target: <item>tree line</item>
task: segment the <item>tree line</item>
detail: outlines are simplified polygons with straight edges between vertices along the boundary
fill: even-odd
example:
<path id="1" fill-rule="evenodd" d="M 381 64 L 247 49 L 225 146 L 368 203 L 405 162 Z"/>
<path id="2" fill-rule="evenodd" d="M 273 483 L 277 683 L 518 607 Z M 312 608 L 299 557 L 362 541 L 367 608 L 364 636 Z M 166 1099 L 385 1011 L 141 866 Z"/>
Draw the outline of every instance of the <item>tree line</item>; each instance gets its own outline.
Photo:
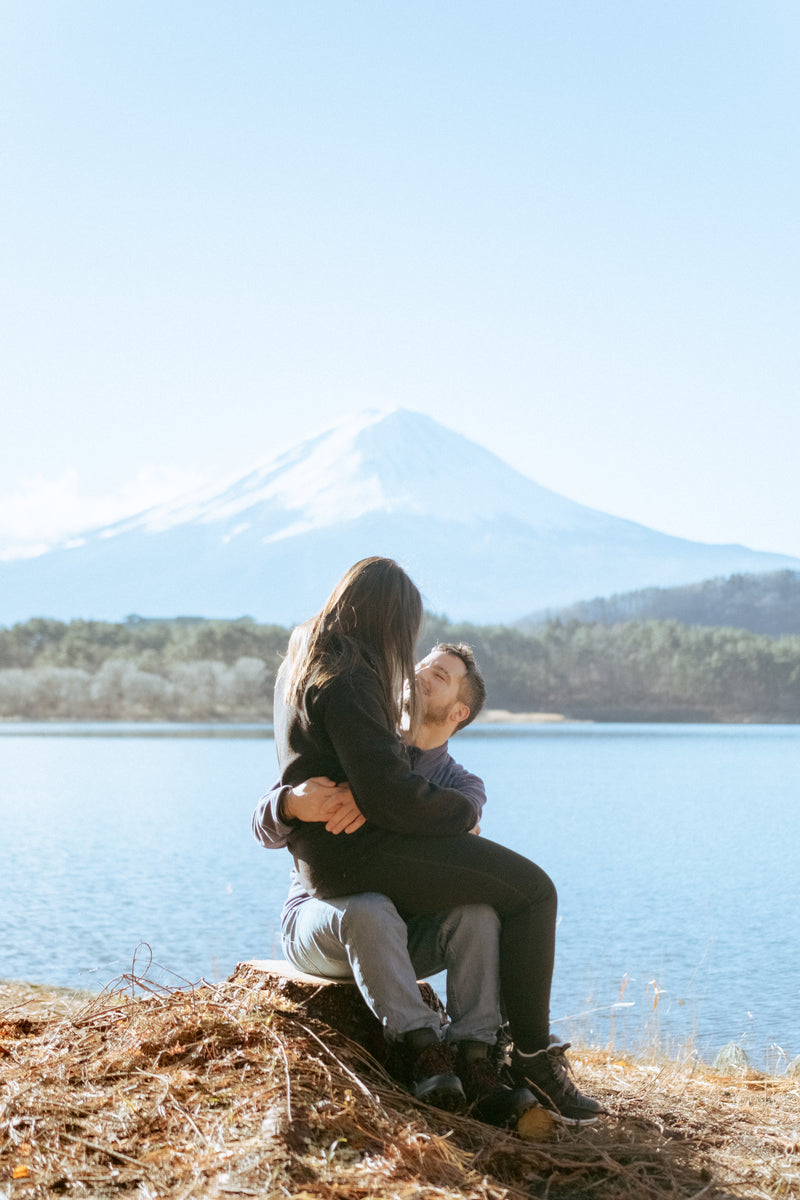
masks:
<path id="1" fill-rule="evenodd" d="M 575 621 L 551 621 L 527 630 L 452 622 L 427 614 L 420 642 L 420 654 L 437 641 L 468 641 L 474 648 L 487 683 L 488 707 L 516 712 L 551 712 L 584 719 L 623 720 L 800 721 L 800 636 L 773 638 L 733 628 L 688 627 L 674 620 L 630 621 L 611 626 Z M 234 621 L 147 621 L 133 618 L 121 623 L 74 621 L 66 623 L 39 618 L 0 630 L 0 719 L 270 721 L 275 676 L 291 630 L 246 619 Z"/>
<path id="2" fill-rule="evenodd" d="M 290 632 L 281 626 L 255 624 L 253 620 L 213 621 L 186 619 L 156 622 L 133 617 L 122 623 L 77 620 L 66 623 L 39 617 L 0 631 L 0 719 L 63 720 L 267 721 L 271 716 L 274 681 Z"/>
<path id="3" fill-rule="evenodd" d="M 519 628 L 530 629 L 548 619 L 615 625 L 623 622 L 653 620 L 676 620 L 685 625 L 719 626 L 732 627 L 775 637 L 800 634 L 800 571 L 781 570 L 767 573 L 731 575 L 673 588 L 649 588 L 581 602 L 520 621 Z"/>
<path id="4" fill-rule="evenodd" d="M 485 677 L 490 705 L 515 711 L 553 712 L 584 719 L 607 720 L 678 720 L 800 722 L 800 635 L 778 639 L 733 628 L 688 627 L 672 620 L 631 622 L 610 626 L 577 622 L 552 621 L 528 631 L 429 622 L 430 631 L 443 640 L 463 639 L 474 646 Z"/>

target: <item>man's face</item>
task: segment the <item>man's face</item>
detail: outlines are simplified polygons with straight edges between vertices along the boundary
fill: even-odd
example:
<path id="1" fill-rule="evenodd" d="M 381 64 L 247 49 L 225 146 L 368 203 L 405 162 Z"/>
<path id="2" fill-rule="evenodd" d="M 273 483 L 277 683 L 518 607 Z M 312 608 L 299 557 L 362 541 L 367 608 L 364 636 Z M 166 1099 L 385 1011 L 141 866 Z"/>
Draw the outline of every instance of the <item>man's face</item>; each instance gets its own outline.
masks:
<path id="1" fill-rule="evenodd" d="M 415 672 L 416 683 L 421 699 L 425 724 L 441 724 L 450 720 L 452 711 L 456 706 L 464 706 L 458 695 L 462 681 L 466 674 L 466 666 L 458 656 L 442 651 L 433 651 L 416 665 Z"/>

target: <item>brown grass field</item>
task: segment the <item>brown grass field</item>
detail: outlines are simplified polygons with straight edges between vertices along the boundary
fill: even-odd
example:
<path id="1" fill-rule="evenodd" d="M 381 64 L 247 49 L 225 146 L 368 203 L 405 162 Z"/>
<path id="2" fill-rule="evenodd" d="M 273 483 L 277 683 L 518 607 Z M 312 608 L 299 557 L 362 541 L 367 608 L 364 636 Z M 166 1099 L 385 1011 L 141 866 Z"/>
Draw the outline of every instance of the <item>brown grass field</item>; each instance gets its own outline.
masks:
<path id="1" fill-rule="evenodd" d="M 555 1124 L 542 1109 L 530 1116 L 524 1137 L 425 1106 L 407 1095 L 384 1071 L 374 1020 L 353 1006 L 353 988 L 309 989 L 243 965 L 226 982 L 173 992 L 124 976 L 115 991 L 88 998 L 21 985 L 0 985 L 0 1197 L 20 1199 L 59 1196 L 186 1200 L 190 1197 L 295 1197 L 299 1200 L 438 1200 L 540 1197 L 550 1200 L 641 1200 L 800 1197 L 800 1078 L 743 1071 L 724 1075 L 701 1065 L 630 1059 L 605 1049 L 572 1047 L 571 1059 L 579 1085 L 605 1102 L 610 1114 L 591 1127 L 569 1128 Z"/>

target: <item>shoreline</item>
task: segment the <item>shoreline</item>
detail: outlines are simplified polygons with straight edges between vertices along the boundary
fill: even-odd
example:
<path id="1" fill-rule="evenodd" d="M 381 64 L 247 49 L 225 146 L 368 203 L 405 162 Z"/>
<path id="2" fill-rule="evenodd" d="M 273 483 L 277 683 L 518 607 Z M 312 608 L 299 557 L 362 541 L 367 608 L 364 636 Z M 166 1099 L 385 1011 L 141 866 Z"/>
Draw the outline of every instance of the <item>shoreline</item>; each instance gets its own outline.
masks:
<path id="1" fill-rule="evenodd" d="M 580 720 L 559 713 L 537 712 L 518 712 L 502 709 L 485 709 L 475 718 L 475 724 L 528 724 L 593 723 L 590 721 Z"/>
<path id="2" fill-rule="evenodd" d="M 190 721 L 168 721 L 161 718 L 140 718 L 132 720 L 85 718 L 0 716 L 0 737 L 140 737 L 187 738 L 198 737 L 271 738 L 273 733 L 272 721 L 220 720 Z M 745 715 L 735 719 L 704 713 L 700 714 L 679 710 L 657 713 L 647 712 L 595 710 L 579 714 L 565 713 L 516 713 L 504 708 L 491 708 L 479 715 L 464 734 L 504 726 L 512 726 L 521 730 L 546 726 L 611 726 L 615 725 L 666 726 L 707 726 L 711 728 L 796 728 L 800 721 L 764 720 L 760 715 Z"/>
<path id="3" fill-rule="evenodd" d="M 25 1018 L 48 1019 L 69 1017 L 96 999 L 100 993 L 55 985 L 32 983 L 25 981 L 0 979 L 0 1024 L 11 1016 L 15 1019 Z"/>

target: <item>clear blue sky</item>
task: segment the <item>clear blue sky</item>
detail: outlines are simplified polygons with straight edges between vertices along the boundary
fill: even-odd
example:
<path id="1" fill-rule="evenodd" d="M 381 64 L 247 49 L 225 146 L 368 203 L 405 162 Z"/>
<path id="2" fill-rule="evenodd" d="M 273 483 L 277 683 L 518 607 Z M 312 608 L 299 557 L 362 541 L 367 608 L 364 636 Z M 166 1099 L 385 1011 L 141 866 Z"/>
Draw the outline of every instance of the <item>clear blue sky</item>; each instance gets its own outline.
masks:
<path id="1" fill-rule="evenodd" d="M 0 548 L 97 522 L 203 477 L 244 467 L 350 410 L 397 403 L 426 413 L 491 449 L 536 480 L 586 504 L 688 537 L 800 554 L 800 363 L 800 7 L 792 0 L 470 2 L 164 0 L 4 0 L 0 8 L 2 419 L 0 442 Z"/>

